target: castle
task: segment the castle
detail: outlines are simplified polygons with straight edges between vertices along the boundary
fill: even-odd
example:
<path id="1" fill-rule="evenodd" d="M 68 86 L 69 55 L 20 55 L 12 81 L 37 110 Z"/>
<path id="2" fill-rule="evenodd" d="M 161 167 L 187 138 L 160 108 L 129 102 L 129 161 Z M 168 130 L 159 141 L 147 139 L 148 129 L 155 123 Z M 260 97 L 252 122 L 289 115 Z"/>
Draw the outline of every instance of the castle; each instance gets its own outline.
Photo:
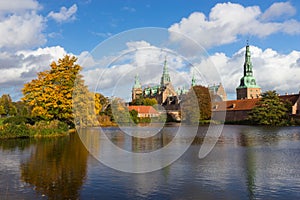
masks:
<path id="1" fill-rule="evenodd" d="M 160 85 L 156 85 L 152 87 L 145 87 L 143 90 L 140 83 L 138 75 L 135 76 L 135 81 L 134 85 L 132 89 L 132 101 L 133 101 L 139 98 L 152 98 L 156 99 L 157 103 L 166 107 L 167 107 L 172 110 L 177 110 L 179 109 L 180 99 L 181 95 L 183 95 L 188 91 L 183 91 L 181 90 L 180 92 L 176 91 L 175 90 L 172 84 L 167 65 L 167 60 L 165 59 L 163 67 L 163 72 L 161 78 Z"/>
<path id="2" fill-rule="evenodd" d="M 247 120 L 248 115 L 257 104 L 261 95 L 261 88 L 257 85 L 255 77 L 253 75 L 253 68 L 251 60 L 250 52 L 250 48 L 248 44 L 247 44 L 246 48 L 244 66 L 244 72 L 239 85 L 236 89 L 237 100 L 233 100 L 225 101 L 214 102 L 212 110 L 214 114 L 222 113 L 226 113 L 225 121 L 230 121 L 230 122 Z M 300 94 L 293 94 L 291 95 L 280 95 L 279 98 L 283 101 L 288 101 L 291 103 L 292 107 L 289 114 L 295 117 L 300 117 Z"/>
<path id="3" fill-rule="evenodd" d="M 227 101 L 227 95 L 221 83 L 217 85 L 209 86 L 208 88 L 210 93 L 212 104 L 212 113 L 217 115 L 219 113 L 226 113 L 226 117 L 225 121 L 239 121 L 246 120 L 250 111 L 256 106 L 261 96 L 261 88 L 257 83 L 253 73 L 253 65 L 252 67 L 250 48 L 248 44 L 246 44 L 245 59 L 243 67 L 243 75 L 237 88 L 236 87 L 237 100 L 231 100 Z M 142 88 L 137 74 L 135 77 L 135 82 L 132 91 L 132 99 L 133 101 L 140 98 L 153 98 L 166 109 L 168 114 L 173 116 L 173 118 L 179 121 L 180 111 L 180 103 L 184 96 L 189 91 L 185 89 L 181 89 L 175 90 L 171 82 L 166 60 L 165 58 L 160 84 L 155 86 Z M 292 104 L 292 108 L 289 112 L 289 114 L 300 118 L 300 94 L 293 94 L 291 95 L 283 95 L 278 97 L 283 101 L 288 101 Z M 191 83 L 191 87 L 196 86 L 196 80 L 193 75 Z"/>
<path id="4" fill-rule="evenodd" d="M 138 75 L 135 76 L 134 85 L 132 89 L 132 101 L 141 98 L 155 98 L 158 104 L 164 106 L 168 110 L 178 110 L 179 108 L 180 102 L 185 94 L 190 90 L 183 88 L 175 90 L 172 84 L 167 65 L 166 57 L 163 66 L 163 72 L 161 78 L 160 84 L 152 87 L 148 87 L 142 88 Z M 221 83 L 219 84 L 208 87 L 210 93 L 214 100 L 215 101 L 226 101 L 227 97 L 225 90 Z M 193 74 L 190 87 L 196 86 L 196 80 Z"/>

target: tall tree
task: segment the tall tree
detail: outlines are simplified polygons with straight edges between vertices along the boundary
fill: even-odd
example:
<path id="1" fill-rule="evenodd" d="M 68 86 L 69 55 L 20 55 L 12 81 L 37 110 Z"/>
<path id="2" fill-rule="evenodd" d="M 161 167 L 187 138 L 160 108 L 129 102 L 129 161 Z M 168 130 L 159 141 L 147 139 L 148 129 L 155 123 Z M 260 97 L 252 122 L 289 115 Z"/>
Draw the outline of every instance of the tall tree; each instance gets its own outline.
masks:
<path id="1" fill-rule="evenodd" d="M 288 107 L 291 105 L 287 102 L 281 101 L 276 91 L 266 91 L 266 92 L 262 94 L 262 97 L 255 108 L 254 107 L 250 114 L 249 112 L 249 120 L 257 124 L 266 125 L 282 125 L 287 123 L 288 115 Z"/>
<path id="2" fill-rule="evenodd" d="M 38 73 L 38 78 L 33 80 L 30 82 L 25 84 L 22 91 L 24 95 L 22 99 L 26 104 L 32 107 L 31 115 L 41 117 L 46 120 L 57 119 L 69 123 L 73 123 L 72 96 L 74 88 L 74 84 L 77 79 L 78 84 L 84 88 L 84 86 L 82 78 L 79 74 L 81 67 L 80 65 L 76 64 L 77 58 L 73 56 L 66 55 L 64 58 L 58 60 L 58 62 L 52 62 L 50 66 L 50 70 L 48 70 Z M 83 92 L 86 94 L 88 91 L 86 87 Z"/>
<path id="3" fill-rule="evenodd" d="M 198 122 L 204 120 L 209 120 L 211 117 L 211 100 L 209 91 L 207 87 L 201 86 L 194 86 L 186 95 L 186 97 L 183 102 L 183 104 L 184 112 L 182 117 L 186 120 L 190 122 Z M 198 105 L 199 110 L 198 108 L 197 110 L 195 105 Z"/>
<path id="4" fill-rule="evenodd" d="M 16 115 L 17 111 L 16 107 L 15 107 L 9 94 L 3 94 L 1 98 L 0 99 L 0 106 L 2 106 L 3 110 L 1 110 L 1 113 L 4 115 L 8 116 L 12 116 Z"/>

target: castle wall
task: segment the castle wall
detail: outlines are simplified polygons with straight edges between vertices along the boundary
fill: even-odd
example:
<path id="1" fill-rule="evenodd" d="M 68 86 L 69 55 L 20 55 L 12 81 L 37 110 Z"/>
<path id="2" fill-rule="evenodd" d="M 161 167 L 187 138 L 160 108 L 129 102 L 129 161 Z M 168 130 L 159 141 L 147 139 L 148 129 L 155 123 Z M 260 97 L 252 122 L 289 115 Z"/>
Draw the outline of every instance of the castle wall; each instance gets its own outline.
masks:
<path id="1" fill-rule="evenodd" d="M 213 111 L 212 115 L 213 114 L 218 115 L 222 115 L 226 112 L 225 122 L 226 121 L 231 122 L 238 121 L 242 121 L 247 119 L 248 117 L 248 115 L 250 111 L 248 110 L 227 110 L 229 111 Z"/>

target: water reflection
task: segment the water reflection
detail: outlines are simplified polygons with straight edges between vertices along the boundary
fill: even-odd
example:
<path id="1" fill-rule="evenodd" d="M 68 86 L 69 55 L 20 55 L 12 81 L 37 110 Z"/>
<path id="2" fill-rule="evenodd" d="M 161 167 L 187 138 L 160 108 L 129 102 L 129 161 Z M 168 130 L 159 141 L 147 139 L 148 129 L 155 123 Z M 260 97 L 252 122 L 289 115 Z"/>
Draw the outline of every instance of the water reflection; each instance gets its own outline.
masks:
<path id="1" fill-rule="evenodd" d="M 128 199 L 240 199 L 300 199 L 300 127 L 281 127 L 277 128 L 245 126 L 225 126 L 221 136 L 212 152 L 205 158 L 200 160 L 197 156 L 205 135 L 206 127 L 199 127 L 199 132 L 190 147 L 183 156 L 169 166 L 154 172 L 142 174 L 132 174 L 119 172 L 108 167 L 89 157 L 77 135 L 68 137 L 44 139 L 0 140 L 0 199 Z M 152 152 L 169 143 L 174 137 L 174 127 L 166 127 L 161 134 L 154 137 L 138 139 L 124 134 L 117 128 L 105 128 L 106 135 L 115 145 L 127 151 L 139 152 Z M 109 156 L 113 156 L 109 149 L 104 148 L 103 137 L 96 128 L 82 130 L 81 136 L 92 149 L 93 153 L 98 153 L 102 151 L 107 151 Z M 136 163 L 133 165 L 146 165 L 147 163 Z M 179 145 L 185 140 L 177 140 Z M 120 165 L 122 164 L 122 160 L 116 160 Z"/>
<path id="2" fill-rule="evenodd" d="M 87 162 L 88 154 L 77 135 L 69 136 L 71 137 L 44 139 L 38 142 L 34 150 L 28 159 L 21 164 L 21 178 L 23 181 L 32 185 L 37 192 L 48 197 L 50 199 L 79 199 L 79 191 L 86 177 Z"/>
<path id="3" fill-rule="evenodd" d="M 32 139 L 24 138 L 26 139 L 10 139 L 6 140 L 0 139 L 0 149 L 5 150 L 10 150 L 12 151 L 17 149 L 21 151 L 25 150 L 28 147 L 36 140 Z"/>

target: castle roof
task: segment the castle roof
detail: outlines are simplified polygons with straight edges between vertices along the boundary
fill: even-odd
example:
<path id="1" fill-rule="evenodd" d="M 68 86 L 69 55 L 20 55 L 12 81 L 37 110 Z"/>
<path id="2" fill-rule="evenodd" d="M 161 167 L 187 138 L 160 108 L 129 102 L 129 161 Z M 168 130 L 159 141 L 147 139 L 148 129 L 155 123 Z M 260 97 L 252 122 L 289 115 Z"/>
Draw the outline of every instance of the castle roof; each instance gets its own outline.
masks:
<path id="1" fill-rule="evenodd" d="M 129 111 L 134 110 L 135 110 L 140 114 L 156 114 L 156 115 L 160 113 L 151 106 L 130 106 L 128 107 Z"/>
<path id="2" fill-rule="evenodd" d="M 213 111 L 248 111 L 253 109 L 256 105 L 260 98 L 256 98 L 254 99 L 247 99 L 233 100 L 218 102 L 214 102 L 213 105 Z M 283 101 L 288 101 L 292 103 L 292 105 L 294 105 L 300 97 L 300 94 L 295 94 L 291 95 L 283 95 L 278 97 Z"/>
<path id="3" fill-rule="evenodd" d="M 218 102 L 213 103 L 213 111 L 227 111 L 232 110 L 237 111 L 242 110 L 252 110 L 255 106 L 259 99 L 255 98 L 257 99 L 249 99 L 233 100 Z"/>

